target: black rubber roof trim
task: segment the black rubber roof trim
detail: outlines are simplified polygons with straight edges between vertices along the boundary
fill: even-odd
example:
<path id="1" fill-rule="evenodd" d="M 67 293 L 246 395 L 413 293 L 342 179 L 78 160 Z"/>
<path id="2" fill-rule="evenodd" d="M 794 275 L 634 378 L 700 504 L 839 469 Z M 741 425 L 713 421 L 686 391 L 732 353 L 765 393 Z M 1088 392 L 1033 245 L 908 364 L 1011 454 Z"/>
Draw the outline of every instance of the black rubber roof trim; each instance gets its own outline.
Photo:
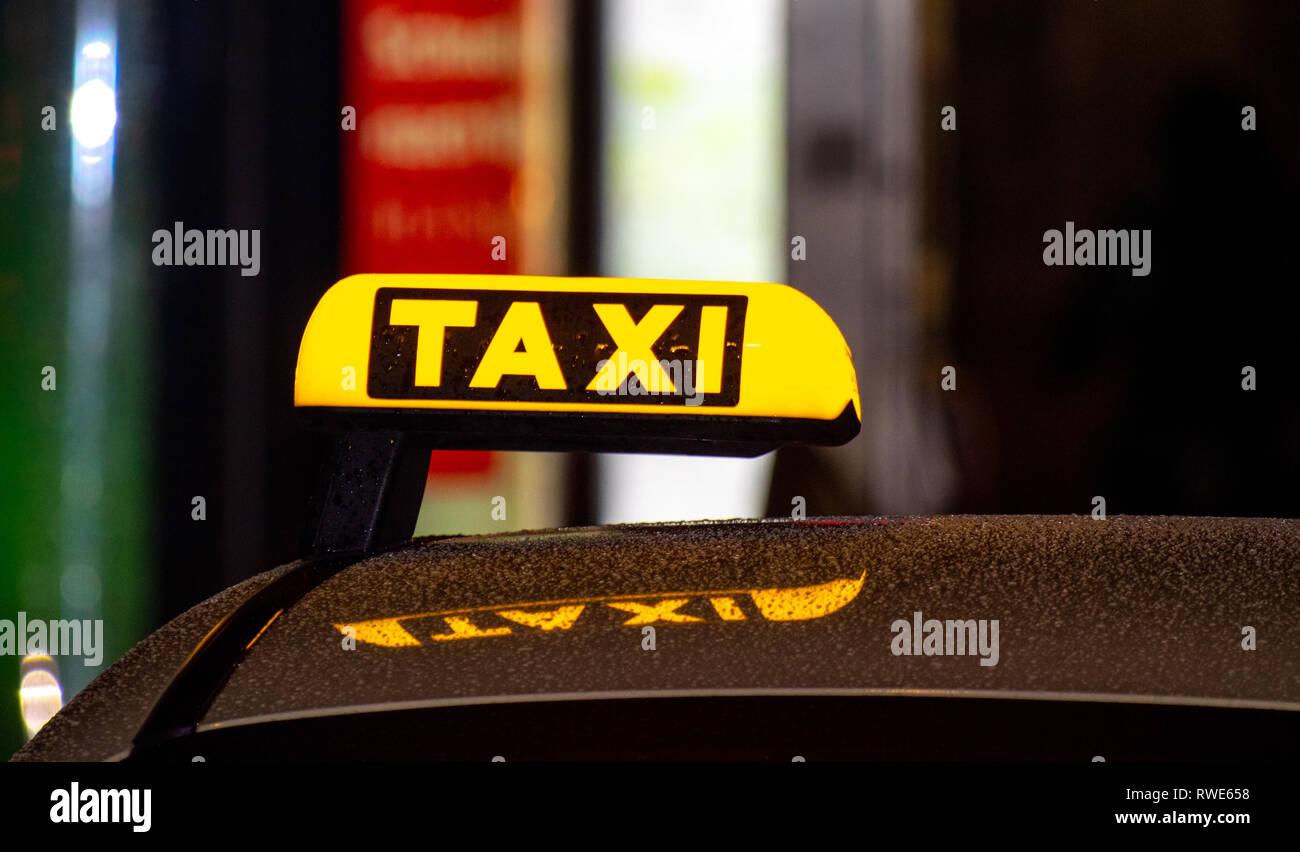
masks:
<path id="1" fill-rule="evenodd" d="M 136 758 L 167 741 L 192 734 L 235 667 L 255 641 L 283 610 L 291 606 L 318 585 L 358 560 L 358 556 L 349 555 L 310 560 L 295 567 L 265 586 L 219 621 L 193 650 L 156 703 L 134 738 L 129 759 Z"/>

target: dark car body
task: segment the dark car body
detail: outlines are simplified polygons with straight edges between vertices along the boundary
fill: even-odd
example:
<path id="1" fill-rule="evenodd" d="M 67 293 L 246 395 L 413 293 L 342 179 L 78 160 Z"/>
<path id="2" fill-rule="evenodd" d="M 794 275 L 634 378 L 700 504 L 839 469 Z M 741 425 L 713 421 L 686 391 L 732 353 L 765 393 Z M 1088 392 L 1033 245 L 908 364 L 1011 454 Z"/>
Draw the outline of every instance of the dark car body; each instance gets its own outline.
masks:
<path id="1" fill-rule="evenodd" d="M 936 518 L 840 518 L 617 526 L 419 540 L 350 563 L 294 563 L 254 577 L 189 610 L 148 638 L 77 696 L 15 756 L 15 760 L 194 759 L 388 760 L 711 759 L 1295 760 L 1300 751 L 1300 524 L 1287 519 L 961 516 Z M 938 645 L 912 647 L 935 620 L 946 630 Z"/>

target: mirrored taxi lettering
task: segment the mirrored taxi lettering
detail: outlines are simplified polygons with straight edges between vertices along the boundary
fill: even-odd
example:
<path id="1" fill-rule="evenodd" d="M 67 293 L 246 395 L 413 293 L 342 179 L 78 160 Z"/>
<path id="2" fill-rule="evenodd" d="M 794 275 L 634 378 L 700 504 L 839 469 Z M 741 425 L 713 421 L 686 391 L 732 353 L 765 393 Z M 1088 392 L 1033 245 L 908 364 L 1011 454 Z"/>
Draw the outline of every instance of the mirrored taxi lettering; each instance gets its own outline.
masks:
<path id="1" fill-rule="evenodd" d="M 543 402 L 733 406 L 738 402 L 747 297 L 730 295 L 595 293 L 384 288 L 376 290 L 367 392 L 375 399 L 444 399 Z"/>
<path id="2" fill-rule="evenodd" d="M 689 598 L 665 599 L 648 605 L 634 601 L 608 602 L 608 606 L 630 613 L 631 617 L 622 623 L 626 625 L 644 625 L 662 621 L 682 623 L 699 622 L 701 618 L 680 613 L 678 609 L 688 602 Z"/>
<path id="3" fill-rule="evenodd" d="M 857 578 L 845 578 L 809 586 L 687 592 L 548 601 L 415 614 L 337 624 L 333 625 L 342 633 L 352 630 L 358 642 L 388 648 L 422 646 L 457 640 L 476 639 L 542 632 L 567 632 L 579 624 L 611 628 L 657 624 L 726 623 L 742 621 L 800 621 L 818 619 L 838 611 L 856 598 L 865 580 L 865 572 Z"/>

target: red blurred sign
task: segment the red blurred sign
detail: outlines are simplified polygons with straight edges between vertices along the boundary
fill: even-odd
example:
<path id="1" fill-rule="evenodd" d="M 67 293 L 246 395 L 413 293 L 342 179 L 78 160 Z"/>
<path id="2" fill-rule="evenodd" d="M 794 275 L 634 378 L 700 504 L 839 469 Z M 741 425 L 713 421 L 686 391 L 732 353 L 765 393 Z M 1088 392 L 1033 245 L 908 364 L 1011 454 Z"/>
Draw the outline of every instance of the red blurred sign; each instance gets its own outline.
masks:
<path id="1" fill-rule="evenodd" d="M 344 104 L 355 108 L 355 131 L 344 133 L 344 272 L 447 272 L 510 273 L 516 270 L 522 123 L 521 44 L 522 12 L 520 0 L 348 0 L 345 13 Z"/>
<path id="2" fill-rule="evenodd" d="M 343 272 L 453 272 L 510 274 L 517 270 L 522 133 L 521 0 L 347 0 L 344 15 L 344 104 L 355 109 L 355 130 L 347 130 L 348 115 L 343 114 Z M 491 471 L 491 453 L 434 453 L 430 473 L 482 474 Z"/>

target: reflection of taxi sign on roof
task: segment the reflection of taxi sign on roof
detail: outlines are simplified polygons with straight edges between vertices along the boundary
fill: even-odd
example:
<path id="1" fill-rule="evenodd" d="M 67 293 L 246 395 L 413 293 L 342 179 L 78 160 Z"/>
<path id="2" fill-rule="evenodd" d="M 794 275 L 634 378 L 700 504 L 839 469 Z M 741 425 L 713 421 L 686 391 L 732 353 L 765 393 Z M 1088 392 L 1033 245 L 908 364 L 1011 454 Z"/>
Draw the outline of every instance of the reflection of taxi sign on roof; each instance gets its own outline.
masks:
<path id="1" fill-rule="evenodd" d="M 334 624 L 337 629 L 363 643 L 388 648 L 419 646 L 430 622 L 442 629 L 428 635 L 437 642 L 513 635 L 516 629 L 569 632 L 579 620 L 592 621 L 589 610 L 606 616 L 600 626 L 640 626 L 658 623 L 743 622 L 756 618 L 777 622 L 815 620 L 836 612 L 856 598 L 865 580 L 865 571 L 859 577 L 839 579 L 808 586 L 711 591 L 618 595 L 450 610 Z M 742 601 L 751 601 L 754 612 L 748 615 Z M 427 625 L 425 630 L 416 629 L 417 624 Z"/>
<path id="2" fill-rule="evenodd" d="M 780 284 L 627 279 L 571 279 L 522 276 L 442 275 L 356 275 L 336 283 L 320 300 L 303 335 L 296 372 L 295 405 L 351 433 L 342 462 L 363 478 L 378 473 L 385 487 L 400 485 L 394 466 L 417 468 L 430 449 L 517 449 L 757 455 L 793 441 L 835 446 L 853 438 L 860 428 L 860 405 L 849 351 L 836 325 L 814 301 Z M 401 463 L 402 452 L 418 457 Z"/>

